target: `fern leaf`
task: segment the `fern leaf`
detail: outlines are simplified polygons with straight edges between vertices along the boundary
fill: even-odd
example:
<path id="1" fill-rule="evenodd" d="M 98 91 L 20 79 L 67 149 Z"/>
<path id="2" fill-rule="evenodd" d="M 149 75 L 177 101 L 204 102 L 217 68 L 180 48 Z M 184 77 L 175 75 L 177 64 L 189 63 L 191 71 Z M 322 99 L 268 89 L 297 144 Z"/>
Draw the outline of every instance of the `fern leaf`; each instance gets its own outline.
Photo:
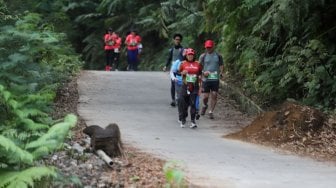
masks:
<path id="1" fill-rule="evenodd" d="M 9 99 L 11 95 L 10 92 L 6 91 L 4 91 L 3 90 L 2 95 L 5 101 L 9 101 L 7 100 Z"/>
<path id="2" fill-rule="evenodd" d="M 34 131 L 40 130 L 47 129 L 49 128 L 49 126 L 41 123 L 37 123 L 32 120 L 28 118 L 23 118 L 22 117 L 21 122 L 25 124 L 23 125 L 26 127 L 23 127 L 27 130 Z"/>
<path id="3" fill-rule="evenodd" d="M 75 115 L 69 114 L 64 118 L 64 122 L 58 123 L 52 126 L 48 131 L 48 132 L 36 140 L 27 144 L 25 149 L 34 149 L 34 154 L 35 158 L 36 158 L 40 157 L 41 151 L 39 148 L 43 147 L 47 147 L 50 151 L 57 149 L 63 144 L 63 141 L 68 134 L 71 128 L 75 126 L 77 122 L 77 118 Z M 42 152 L 43 155 L 46 152 Z"/>
<path id="4" fill-rule="evenodd" d="M 1 135 L 0 136 L 0 150 L 4 151 L 5 152 L 7 157 L 11 157 L 11 159 L 18 160 L 27 164 L 31 164 L 33 161 L 33 156 L 28 152 L 24 150 L 19 147 L 11 140 Z"/>
<path id="5" fill-rule="evenodd" d="M 35 117 L 38 116 L 42 116 L 44 117 L 48 115 L 48 114 L 45 113 L 40 110 L 36 109 L 22 109 L 22 114 L 23 112 L 24 117 L 33 117 L 31 116 Z"/>
<path id="6" fill-rule="evenodd" d="M 54 148 L 59 147 L 59 144 L 58 143 L 54 141 L 49 141 L 51 142 L 47 143 L 43 146 L 38 148 L 32 152 L 32 153 L 35 158 L 39 158 L 41 156 L 45 156 L 49 154 L 50 150 L 49 148 Z"/>
<path id="7" fill-rule="evenodd" d="M 19 188 L 17 187 L 23 188 L 30 187 L 34 187 L 34 181 L 37 181 L 44 177 L 55 177 L 56 175 L 55 169 L 51 167 L 33 167 L 20 171 L 12 171 L 5 169 L 0 169 L 0 187 L 13 188 Z"/>
<path id="8" fill-rule="evenodd" d="M 76 125 L 77 121 L 77 116 L 73 115 L 74 114 L 70 114 L 65 117 L 65 122 L 69 123 L 71 126 L 72 127 L 74 127 Z"/>
<path id="9" fill-rule="evenodd" d="M 16 109 L 18 106 L 18 102 L 15 100 L 11 99 L 8 101 L 8 105 L 10 105 L 12 109 Z"/>

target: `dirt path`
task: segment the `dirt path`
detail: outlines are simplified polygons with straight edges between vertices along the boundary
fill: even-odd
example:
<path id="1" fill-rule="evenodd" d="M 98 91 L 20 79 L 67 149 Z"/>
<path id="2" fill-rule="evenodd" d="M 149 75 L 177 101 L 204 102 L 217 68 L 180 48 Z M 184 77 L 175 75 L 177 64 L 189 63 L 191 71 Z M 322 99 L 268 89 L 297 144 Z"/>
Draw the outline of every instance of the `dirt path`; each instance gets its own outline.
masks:
<path id="1" fill-rule="evenodd" d="M 222 110 L 217 113 L 215 121 L 202 117 L 197 130 L 181 129 L 177 123 L 177 113 L 175 109 L 169 107 L 169 86 L 168 75 L 160 72 L 112 72 L 84 71 L 78 82 L 80 99 L 79 108 L 79 113 L 86 121 L 88 125 L 94 124 L 104 126 L 110 123 L 117 123 L 121 130 L 124 141 L 167 160 L 179 160 L 184 164 L 186 172 L 193 183 L 209 187 L 321 187 L 334 187 L 336 183 L 336 167 L 323 163 L 319 163 L 309 159 L 305 159 L 294 156 L 278 154 L 266 148 L 233 140 L 223 139 L 221 135 L 231 133 L 238 130 L 252 120 L 233 108 L 226 102 L 222 102 L 217 108 Z"/>

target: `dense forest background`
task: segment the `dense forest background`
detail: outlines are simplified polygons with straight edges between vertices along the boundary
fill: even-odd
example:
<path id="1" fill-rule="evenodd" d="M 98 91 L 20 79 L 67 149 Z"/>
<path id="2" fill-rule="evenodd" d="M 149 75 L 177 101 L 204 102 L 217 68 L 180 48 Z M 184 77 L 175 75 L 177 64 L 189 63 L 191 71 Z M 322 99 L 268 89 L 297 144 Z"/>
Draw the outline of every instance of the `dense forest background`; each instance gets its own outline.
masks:
<path id="1" fill-rule="evenodd" d="M 104 66 L 103 35 L 110 26 L 124 39 L 129 29 L 136 29 L 143 39 L 144 50 L 139 68 L 145 71 L 161 70 L 165 63 L 169 48 L 172 44 L 171 38 L 174 33 L 181 33 L 184 37 L 183 46 L 195 48 L 199 56 L 203 51 L 203 42 L 208 39 L 213 39 L 216 43 L 217 51 L 223 55 L 228 79 L 265 108 L 281 102 L 287 98 L 291 98 L 305 104 L 313 106 L 328 112 L 334 112 L 336 103 L 336 82 L 335 78 L 336 68 L 336 4 L 331 0 L 159 0 L 42 0 L 38 1 L 28 0 L 0 0 L 0 133 L 0 187 L 13 183 L 31 183 L 42 177 L 56 175 L 52 168 L 47 167 L 42 170 L 34 166 L 34 161 L 59 148 L 69 129 L 76 123 L 76 117 L 70 115 L 61 120 L 52 120 L 48 114 L 52 111 L 52 103 L 57 89 L 62 83 L 78 73 L 81 68 L 97 70 L 102 70 Z M 122 67 L 126 67 L 125 56 L 121 55 Z M 64 128 L 56 130 L 54 126 L 60 123 Z"/>
<path id="2" fill-rule="evenodd" d="M 195 0 L 191 1 L 181 0 L 158 1 L 152 0 L 133 1 L 121 0 L 86 0 L 82 1 L 72 0 L 59 0 L 53 1 L 43 0 L 38 2 L 30 1 L 12 1 L 6 5 L 14 16 L 27 16 L 33 13 L 38 14 L 45 23 L 50 23 L 54 32 L 64 33 L 76 52 L 80 54 L 85 62 L 84 68 L 102 70 L 104 65 L 104 54 L 102 37 L 107 28 L 111 27 L 124 39 L 129 29 L 136 29 L 143 38 L 144 49 L 140 65 L 140 70 L 160 70 L 165 63 L 169 48 L 172 44 L 171 36 L 175 33 L 182 33 L 184 37 L 183 46 L 195 48 L 199 56 L 203 50 L 203 42 L 207 39 L 214 39 L 217 45 L 217 49 L 224 57 L 226 65 L 226 70 L 231 80 L 239 80 L 236 84 L 244 90 L 246 95 L 255 98 L 260 105 L 267 107 L 289 98 L 329 111 L 335 108 L 336 83 L 335 78 L 335 43 L 336 17 L 335 13 L 336 5 L 330 0 Z M 125 52 L 121 57 L 122 66 L 125 70 L 126 65 Z"/>

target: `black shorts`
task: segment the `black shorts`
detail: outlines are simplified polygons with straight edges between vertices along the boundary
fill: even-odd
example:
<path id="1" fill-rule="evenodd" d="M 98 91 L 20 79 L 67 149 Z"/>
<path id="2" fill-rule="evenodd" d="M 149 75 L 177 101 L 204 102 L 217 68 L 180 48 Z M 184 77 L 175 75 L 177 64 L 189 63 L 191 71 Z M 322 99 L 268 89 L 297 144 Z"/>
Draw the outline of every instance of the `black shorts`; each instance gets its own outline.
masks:
<path id="1" fill-rule="evenodd" d="M 202 93 L 210 93 L 208 92 L 213 91 L 218 92 L 219 88 L 219 80 L 217 81 L 203 81 L 202 84 Z"/>

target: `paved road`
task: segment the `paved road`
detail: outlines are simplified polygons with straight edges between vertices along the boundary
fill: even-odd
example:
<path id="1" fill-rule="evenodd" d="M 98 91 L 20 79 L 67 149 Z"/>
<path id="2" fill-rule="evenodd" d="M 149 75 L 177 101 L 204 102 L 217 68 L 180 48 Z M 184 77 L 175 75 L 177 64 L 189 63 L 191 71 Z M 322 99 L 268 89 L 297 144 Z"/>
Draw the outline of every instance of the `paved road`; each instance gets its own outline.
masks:
<path id="1" fill-rule="evenodd" d="M 312 160 L 295 156 L 276 153 L 269 148 L 227 139 L 220 137 L 226 132 L 225 128 L 233 125 L 224 124 L 219 121 L 213 121 L 203 118 L 199 121 L 199 128 L 195 130 L 187 128 L 182 129 L 177 122 L 177 114 L 176 109 L 169 107 L 169 79 L 167 73 L 157 72 L 118 72 L 84 71 L 78 81 L 80 100 L 78 108 L 80 114 L 86 121 L 89 126 L 93 124 L 105 126 L 109 123 L 114 122 L 118 124 L 121 130 L 123 140 L 145 151 L 150 152 L 165 159 L 182 161 L 186 169 L 186 173 L 195 184 L 205 187 L 250 188 L 336 188 L 336 165 L 329 163 L 316 162 Z M 221 131 L 211 128 L 217 126 L 224 127 Z"/>

